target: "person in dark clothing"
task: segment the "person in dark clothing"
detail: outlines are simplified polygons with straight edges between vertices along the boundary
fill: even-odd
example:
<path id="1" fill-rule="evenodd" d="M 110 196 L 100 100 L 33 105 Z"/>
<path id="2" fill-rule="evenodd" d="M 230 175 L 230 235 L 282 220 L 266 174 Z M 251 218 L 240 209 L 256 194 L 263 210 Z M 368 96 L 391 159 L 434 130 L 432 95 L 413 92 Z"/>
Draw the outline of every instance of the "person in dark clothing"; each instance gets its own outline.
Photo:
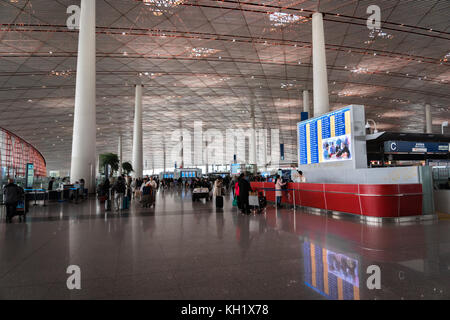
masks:
<path id="1" fill-rule="evenodd" d="M 109 200 L 109 192 L 110 186 L 111 188 L 110 182 L 108 178 L 106 178 L 103 184 L 103 193 Z"/>
<path id="2" fill-rule="evenodd" d="M 16 216 L 16 210 L 18 203 L 21 199 L 23 195 L 24 192 L 22 188 L 21 188 L 15 184 L 13 179 L 9 179 L 7 185 L 5 186 L 3 191 L 4 195 L 4 202 L 7 210 L 6 221 L 8 223 L 12 222 L 12 217 Z"/>
<path id="3" fill-rule="evenodd" d="M 249 197 L 249 192 L 253 190 L 252 189 L 250 184 L 246 178 L 245 174 L 243 172 L 240 176 L 239 181 L 239 196 L 241 205 L 241 209 L 243 213 L 248 214 L 250 214 Z"/>
<path id="4" fill-rule="evenodd" d="M 126 185 L 124 180 L 123 177 L 119 176 L 117 180 L 113 186 L 112 189 L 115 193 L 114 199 L 115 201 L 116 207 L 116 211 L 122 210 L 123 203 L 123 199 L 126 191 Z"/>
<path id="5" fill-rule="evenodd" d="M 55 181 L 55 179 L 56 178 L 52 177 L 49 182 L 48 187 L 48 191 L 52 191 L 53 190 L 53 186 Z"/>

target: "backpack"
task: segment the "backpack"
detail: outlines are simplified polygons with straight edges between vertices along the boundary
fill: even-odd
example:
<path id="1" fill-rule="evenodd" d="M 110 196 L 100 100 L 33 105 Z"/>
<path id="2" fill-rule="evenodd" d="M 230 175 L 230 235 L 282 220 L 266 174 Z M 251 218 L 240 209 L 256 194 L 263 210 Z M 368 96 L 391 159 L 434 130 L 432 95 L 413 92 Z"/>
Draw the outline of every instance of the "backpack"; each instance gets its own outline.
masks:
<path id="1" fill-rule="evenodd" d="M 144 186 L 143 189 L 143 195 L 150 195 L 151 191 L 151 187 L 149 186 Z"/>

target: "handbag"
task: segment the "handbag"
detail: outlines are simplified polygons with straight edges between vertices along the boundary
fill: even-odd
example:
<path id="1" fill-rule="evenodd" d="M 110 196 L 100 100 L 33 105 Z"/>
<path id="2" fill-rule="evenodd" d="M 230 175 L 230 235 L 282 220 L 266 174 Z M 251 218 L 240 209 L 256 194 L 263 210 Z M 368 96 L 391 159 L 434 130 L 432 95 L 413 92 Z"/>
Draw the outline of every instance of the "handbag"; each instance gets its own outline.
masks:
<path id="1" fill-rule="evenodd" d="M 233 206 L 237 206 L 238 205 L 237 201 L 237 197 L 234 197 L 232 204 Z"/>

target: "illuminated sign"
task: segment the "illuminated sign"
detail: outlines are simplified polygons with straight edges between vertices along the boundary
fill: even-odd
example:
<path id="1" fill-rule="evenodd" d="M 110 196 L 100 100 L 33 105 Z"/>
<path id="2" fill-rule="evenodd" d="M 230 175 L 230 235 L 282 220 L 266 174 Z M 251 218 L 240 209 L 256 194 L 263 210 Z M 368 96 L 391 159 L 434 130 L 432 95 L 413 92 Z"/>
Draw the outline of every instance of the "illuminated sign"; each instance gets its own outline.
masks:
<path id="1" fill-rule="evenodd" d="M 384 151 L 387 153 L 405 152 L 418 153 L 449 153 L 449 143 L 429 142 L 421 142 L 399 141 L 384 141 Z"/>
<path id="2" fill-rule="evenodd" d="M 32 163 L 28 163 L 26 169 L 26 188 L 30 189 L 33 188 L 34 178 L 34 164 Z"/>
<path id="3" fill-rule="evenodd" d="M 303 121 L 298 123 L 299 165 L 313 164 L 340 161 L 351 160 L 352 158 L 351 113 L 350 106 L 327 114 L 322 116 Z"/>

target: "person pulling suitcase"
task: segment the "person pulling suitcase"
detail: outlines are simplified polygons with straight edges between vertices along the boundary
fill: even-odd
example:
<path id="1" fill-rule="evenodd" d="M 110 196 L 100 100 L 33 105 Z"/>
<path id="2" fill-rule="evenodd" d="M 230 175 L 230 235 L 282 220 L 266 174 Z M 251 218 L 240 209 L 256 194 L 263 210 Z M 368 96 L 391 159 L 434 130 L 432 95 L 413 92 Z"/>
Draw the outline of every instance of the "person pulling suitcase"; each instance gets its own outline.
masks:
<path id="1" fill-rule="evenodd" d="M 22 188 L 15 184 L 13 179 L 8 179 L 8 184 L 5 186 L 3 191 L 4 195 L 4 200 L 7 212 L 6 216 L 6 220 L 7 224 L 12 222 L 12 218 L 17 215 L 17 207 L 19 202 L 22 198 L 24 194 L 24 192 Z"/>
<path id="2" fill-rule="evenodd" d="M 222 193 L 223 185 L 223 181 L 222 177 L 220 177 L 215 181 L 214 186 L 214 195 L 216 198 L 216 207 L 219 208 L 223 208 L 223 191 Z"/>

